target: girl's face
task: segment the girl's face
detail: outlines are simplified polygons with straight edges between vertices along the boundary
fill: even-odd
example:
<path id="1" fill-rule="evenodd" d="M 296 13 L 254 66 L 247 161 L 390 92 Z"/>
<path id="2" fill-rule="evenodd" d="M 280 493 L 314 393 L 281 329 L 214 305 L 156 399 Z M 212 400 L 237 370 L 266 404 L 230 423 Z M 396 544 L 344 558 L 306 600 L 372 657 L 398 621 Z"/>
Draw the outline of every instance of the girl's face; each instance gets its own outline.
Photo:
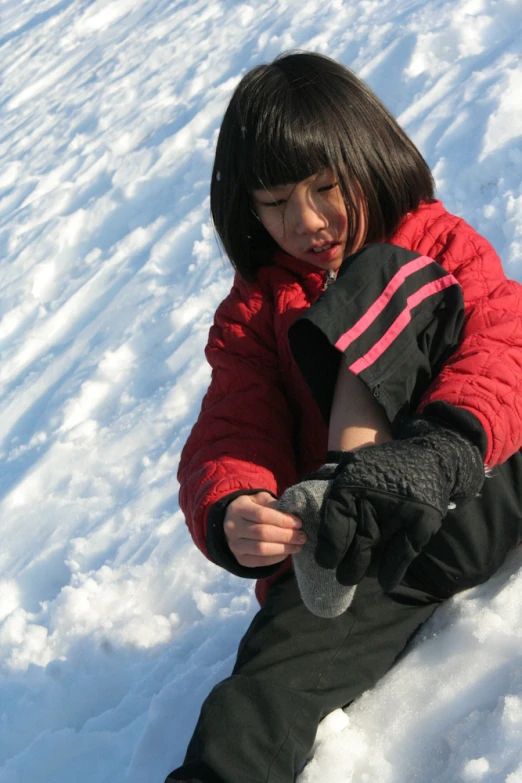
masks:
<path id="1" fill-rule="evenodd" d="M 267 189 L 256 189 L 251 193 L 254 209 L 262 224 L 281 249 L 298 259 L 325 270 L 338 270 L 345 256 L 359 248 L 363 242 L 362 237 L 357 239 L 357 247 L 347 248 L 347 216 L 346 209 L 339 185 L 332 170 L 327 169 L 299 182 Z"/>

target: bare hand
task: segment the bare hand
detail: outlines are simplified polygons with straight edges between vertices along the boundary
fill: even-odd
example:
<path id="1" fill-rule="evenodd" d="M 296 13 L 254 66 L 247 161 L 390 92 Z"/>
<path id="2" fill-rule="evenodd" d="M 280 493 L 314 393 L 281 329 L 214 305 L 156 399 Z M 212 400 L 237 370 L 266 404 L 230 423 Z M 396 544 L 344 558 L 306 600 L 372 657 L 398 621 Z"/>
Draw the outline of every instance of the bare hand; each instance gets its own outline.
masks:
<path id="1" fill-rule="evenodd" d="M 300 529 L 302 524 L 299 517 L 275 510 L 276 500 L 267 492 L 261 492 L 254 495 L 241 495 L 228 505 L 224 523 L 224 531 L 230 548 L 239 563 L 246 567 L 257 567 L 273 565 L 284 560 L 289 555 L 300 551 L 307 539 L 305 534 Z"/>

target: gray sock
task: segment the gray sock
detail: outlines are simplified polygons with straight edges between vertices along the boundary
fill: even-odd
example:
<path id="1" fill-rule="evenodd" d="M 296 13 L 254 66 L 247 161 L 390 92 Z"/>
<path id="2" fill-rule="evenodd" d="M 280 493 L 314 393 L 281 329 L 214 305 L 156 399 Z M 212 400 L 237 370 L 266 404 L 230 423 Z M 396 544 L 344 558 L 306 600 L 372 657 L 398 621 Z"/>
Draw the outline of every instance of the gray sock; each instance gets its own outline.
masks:
<path id="1" fill-rule="evenodd" d="M 301 551 L 293 556 L 294 569 L 301 596 L 306 607 L 315 615 L 325 618 L 334 618 L 345 612 L 352 602 L 356 587 L 342 585 L 337 581 L 335 569 L 324 569 L 315 562 L 314 554 L 317 542 L 317 535 L 320 518 L 320 510 L 324 495 L 329 486 L 329 480 L 311 479 L 288 488 L 283 494 L 277 504 L 279 510 L 299 516 L 303 521 L 302 529 L 309 538 Z"/>

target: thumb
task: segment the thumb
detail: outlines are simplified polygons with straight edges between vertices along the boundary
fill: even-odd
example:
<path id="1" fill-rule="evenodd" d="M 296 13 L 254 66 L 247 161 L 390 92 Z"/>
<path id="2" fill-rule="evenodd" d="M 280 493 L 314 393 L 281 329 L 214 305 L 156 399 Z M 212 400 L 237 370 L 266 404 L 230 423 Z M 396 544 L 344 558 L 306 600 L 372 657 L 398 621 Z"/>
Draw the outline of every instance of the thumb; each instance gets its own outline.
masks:
<path id="1" fill-rule="evenodd" d="M 342 496 L 334 497 L 328 497 L 323 507 L 318 534 L 318 542 L 315 554 L 316 561 L 321 567 L 329 569 L 335 568 L 341 563 L 353 540 L 357 527 L 357 511 L 354 498 L 350 493 L 346 492 Z"/>

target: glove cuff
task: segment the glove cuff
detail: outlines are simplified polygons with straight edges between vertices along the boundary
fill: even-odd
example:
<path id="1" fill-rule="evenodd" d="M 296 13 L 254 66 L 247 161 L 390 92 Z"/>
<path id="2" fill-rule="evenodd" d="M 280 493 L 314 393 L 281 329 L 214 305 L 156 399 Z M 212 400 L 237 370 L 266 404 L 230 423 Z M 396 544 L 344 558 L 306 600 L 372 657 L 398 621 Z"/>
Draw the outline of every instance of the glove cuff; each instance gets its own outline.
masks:
<path id="1" fill-rule="evenodd" d="M 406 421 L 399 434 L 399 439 L 407 439 L 414 438 L 419 445 L 423 445 L 434 450 L 439 457 L 441 468 L 445 475 L 450 492 L 449 497 L 453 503 L 458 504 L 469 501 L 480 493 L 485 477 L 485 468 L 482 455 L 478 447 L 467 437 L 455 429 L 427 416 L 417 415 Z"/>
<path id="2" fill-rule="evenodd" d="M 458 432 L 478 447 L 484 460 L 488 449 L 488 437 L 481 422 L 476 415 L 469 410 L 446 402 L 438 400 L 438 401 L 428 403 L 420 412 L 424 417 L 448 427 Z"/>

